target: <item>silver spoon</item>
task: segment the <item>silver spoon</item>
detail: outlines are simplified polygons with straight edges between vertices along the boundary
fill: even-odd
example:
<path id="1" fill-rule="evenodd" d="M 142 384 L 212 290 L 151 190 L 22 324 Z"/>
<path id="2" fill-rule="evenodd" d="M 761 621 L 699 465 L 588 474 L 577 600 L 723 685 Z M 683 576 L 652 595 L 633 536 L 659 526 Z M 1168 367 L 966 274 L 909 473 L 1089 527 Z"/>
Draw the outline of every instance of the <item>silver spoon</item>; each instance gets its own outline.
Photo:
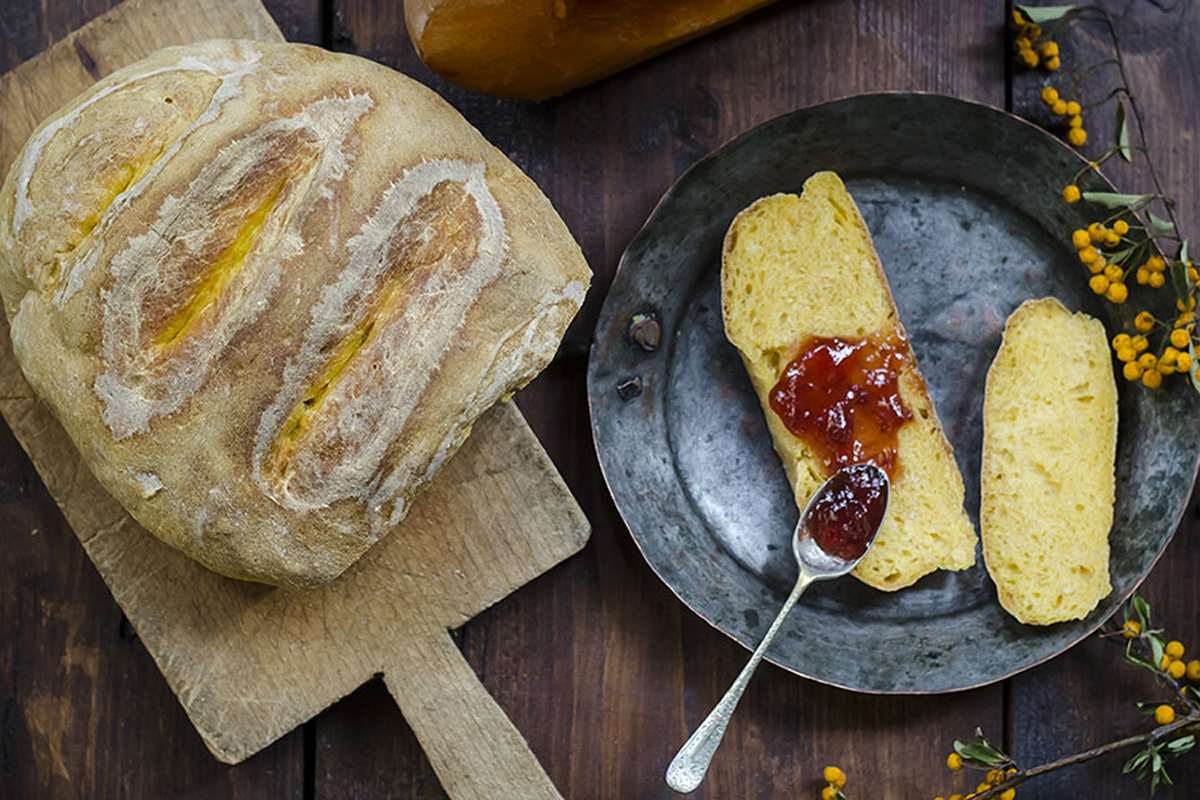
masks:
<path id="1" fill-rule="evenodd" d="M 734 711 L 749 681 L 786 617 L 807 587 L 814 581 L 840 577 L 853 569 L 871 546 L 886 514 L 890 490 L 887 474 L 874 464 L 858 464 L 841 469 L 819 487 L 807 504 L 793 533 L 793 552 L 799 566 L 799 576 L 784 605 L 746 665 L 722 698 L 678 752 L 666 771 L 666 783 L 676 792 L 691 793 L 702 781 Z M 867 502 L 860 507 L 867 512 L 851 521 L 858 539 L 865 541 L 865 547 L 850 559 L 828 553 L 817 544 L 818 526 L 833 524 L 838 509 L 857 502 L 854 495 Z M 835 543 L 826 541 L 827 548 L 838 549 Z"/>

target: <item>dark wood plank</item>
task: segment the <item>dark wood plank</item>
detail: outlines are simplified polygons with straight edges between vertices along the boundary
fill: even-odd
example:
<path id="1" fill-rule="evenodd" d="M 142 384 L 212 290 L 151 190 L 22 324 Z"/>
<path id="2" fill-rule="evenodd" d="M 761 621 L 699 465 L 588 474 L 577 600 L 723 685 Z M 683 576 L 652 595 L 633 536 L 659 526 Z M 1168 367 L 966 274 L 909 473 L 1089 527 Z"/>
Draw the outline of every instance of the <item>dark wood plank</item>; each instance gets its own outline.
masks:
<path id="1" fill-rule="evenodd" d="M 466 628 L 463 647 L 491 691 L 523 731 L 561 789 L 570 797 L 667 797 L 659 779 L 671 750 L 713 702 L 742 663 L 745 652 L 689 615 L 646 568 L 611 506 L 595 467 L 586 420 L 581 356 L 620 252 L 666 186 L 690 161 L 751 124 L 811 102 L 871 88 L 924 88 L 1002 104 L 1004 92 L 999 3 L 967 10 L 941 2 L 784 4 L 566 98 L 539 105 L 487 98 L 448 86 L 419 66 L 403 31 L 397 4 L 346 1 L 335 4 L 335 44 L 402 68 L 438 89 L 544 187 L 578 238 L 597 273 L 595 289 L 558 366 L 524 392 L 518 400 L 593 520 L 596 538 L 585 553 L 521 591 Z M 0 644 L 5 709 L 3 781 L 7 786 L 59 789 L 93 796 L 295 795 L 294 755 L 251 776 L 248 770 L 277 752 L 302 750 L 298 733 L 239 768 L 222 768 L 209 758 L 140 646 L 121 639 L 115 607 L 11 438 L 0 443 L 0 493 L 10 533 L 38 530 L 6 541 L 2 590 L 5 633 Z M 951 792 L 941 759 L 949 739 L 1001 727 L 998 688 L 942 699 L 863 698 L 819 687 L 767 667 L 748 694 L 712 775 L 708 797 L 813 792 L 821 763 L 836 761 L 851 771 L 851 787 L 878 787 L 879 797 L 906 797 Z M 1021 758 L 1040 759 L 1092 741 L 1087 734 L 1140 723 L 1127 706 L 1140 687 L 1097 666 L 1112 657 L 1103 642 L 1091 642 L 1013 682 L 1009 736 Z M 317 797 L 441 797 L 405 725 L 377 686 L 370 685 L 319 718 L 316 729 Z M 1179 19 L 1147 27 L 1131 45 L 1144 80 L 1158 92 L 1151 125 L 1174 192 L 1183 192 L 1197 171 L 1194 125 L 1183 98 L 1195 97 L 1196 49 L 1179 48 Z M 1173 630 L 1195 646 L 1199 525 L 1193 521 L 1172 546 L 1144 590 Z M 37 4 L 24 3 L 4 18 L 3 68 L 23 60 L 104 8 L 72 7 L 79 20 L 56 28 Z M 1022 796 L 1130 797 L 1116 760 L 1023 789 Z M 314 40 L 311 14 L 289 22 L 276 12 L 288 36 Z M 1194 229 L 1198 207 L 1193 189 L 1182 212 Z"/>
<path id="2" fill-rule="evenodd" d="M 4 72 L 35 55 L 74 30 L 118 4 L 119 0 L 76 0 L 72 2 L 46 2 L 42 0 L 6 0 L 0 19 L 0 72 Z"/>
<path id="3" fill-rule="evenodd" d="M 376 680 L 367 684 L 323 714 L 315 724 L 314 773 L 314 796 L 318 798 L 341 797 L 377 800 L 440 800 L 447 797 L 413 734 L 381 680 Z M 347 753 L 354 753 L 356 764 L 370 768 L 358 770 L 330 769 L 330 763 L 339 761 Z"/>
<path id="4" fill-rule="evenodd" d="M 646 566 L 611 504 L 595 461 L 585 402 L 584 376 L 587 342 L 620 254 L 664 190 L 687 166 L 728 138 L 770 117 L 815 102 L 870 89 L 924 89 L 1004 104 L 1003 3 L 976 4 L 970 8 L 923 2 L 787 3 L 765 9 L 728 28 L 565 97 L 540 104 L 486 97 L 449 85 L 421 66 L 408 41 L 398 7 L 364 0 L 335 0 L 333 46 L 395 66 L 436 89 L 543 188 L 577 237 L 596 274 L 589 300 L 554 367 L 517 396 L 520 405 L 594 524 L 593 540 L 585 551 L 465 626 L 463 648 L 486 685 L 528 740 L 564 796 L 575 798 L 671 797 L 661 778 L 673 752 L 742 667 L 747 652 L 688 612 Z M 806 682 L 767 666 L 751 685 L 700 797 L 816 796 L 821 766 L 840 762 L 851 774 L 851 787 L 889 798 L 923 796 L 945 776 L 942 754 L 954 737 L 967 737 L 976 724 L 1002 730 L 1001 686 L 947 698 L 882 698 L 858 696 Z M 321 798 L 354 797 L 340 782 L 356 775 L 394 774 L 385 753 L 365 756 L 332 735 L 316 754 Z M 349 708 L 338 706 L 317 719 L 317 729 L 352 727 Z M 390 742 L 403 747 L 404 735 L 396 732 Z"/>
<path id="5" fill-rule="evenodd" d="M 320 0 L 262 0 L 266 9 L 275 20 L 287 41 L 321 45 L 325 45 L 327 36 L 326 4 Z"/>
<path id="6" fill-rule="evenodd" d="M 1056 660 L 1013 681 L 1007 736 L 1018 758 L 1031 765 L 1148 728 L 1148 721 L 1136 712 L 1132 702 L 1162 697 L 1147 672 L 1123 665 L 1115 645 L 1093 638 Z M 1165 11 L 1156 4 L 1105 2 L 1116 16 L 1134 91 L 1146 113 L 1150 143 L 1167 192 L 1179 201 L 1178 214 L 1186 236 L 1200 233 L 1200 189 L 1194 180 L 1200 169 L 1195 107 L 1185 99 L 1200 96 L 1200 32 L 1194 3 L 1167 4 Z M 1195 577 L 1200 567 L 1200 495 L 1196 495 L 1180 529 L 1140 591 L 1153 606 L 1156 624 L 1189 646 L 1189 658 L 1200 657 L 1200 592 Z M 1058 74 L 1016 71 L 1013 86 L 1014 110 L 1047 125 L 1053 120 L 1037 97 L 1043 84 L 1068 91 L 1086 65 L 1111 57 L 1107 34 L 1098 26 L 1074 25 L 1056 37 L 1062 50 L 1063 67 Z M 1107 800 L 1143 796 L 1148 788 L 1120 773 L 1129 752 L 1043 778 L 1018 794 L 1028 798 L 1076 796 Z M 1113 141 L 1114 110 L 1111 104 L 1083 114 L 1090 139 L 1083 151 L 1095 155 L 1107 149 Z M 1139 158 L 1131 167 L 1113 158 L 1102 168 L 1123 192 L 1153 192 L 1147 171 Z M 1200 783 L 1200 760 L 1193 755 L 1176 763 L 1170 770 L 1179 787 L 1163 792 L 1163 797 L 1191 797 Z M 1085 103 L 1102 99 L 1118 81 L 1116 70 L 1106 67 L 1084 80 L 1078 98 Z M 1136 303 L 1148 290 L 1131 282 L 1131 303 Z M 1179 379 L 1168 390 L 1187 391 Z"/>
<path id="7" fill-rule="evenodd" d="M 399 4 L 359 0 L 334 0 L 332 46 L 391 65 L 438 91 L 545 191 L 580 243 L 596 275 L 585 309 L 568 333 L 567 350 L 584 351 L 620 255 L 664 191 L 683 170 L 724 141 L 765 120 L 800 107 L 862 91 L 903 90 L 933 91 L 1003 105 L 1005 95 L 1002 26 L 1004 3 L 993 0 L 946 12 L 940 3 L 913 1 L 782 3 L 762 9 L 732 25 L 588 87 L 541 104 L 486 96 L 452 85 L 424 68 L 407 37 Z"/>
<path id="8" fill-rule="evenodd" d="M 53 797 L 159 797 L 302 798 L 303 789 L 303 736 L 297 731 L 238 767 L 224 766 L 211 757 L 151 658 L 137 639 L 7 427 L 0 425 L 0 519 L 4 520 L 4 547 L 0 549 L 0 691 L 3 722 L 0 732 L 0 796 L 16 798 Z"/>

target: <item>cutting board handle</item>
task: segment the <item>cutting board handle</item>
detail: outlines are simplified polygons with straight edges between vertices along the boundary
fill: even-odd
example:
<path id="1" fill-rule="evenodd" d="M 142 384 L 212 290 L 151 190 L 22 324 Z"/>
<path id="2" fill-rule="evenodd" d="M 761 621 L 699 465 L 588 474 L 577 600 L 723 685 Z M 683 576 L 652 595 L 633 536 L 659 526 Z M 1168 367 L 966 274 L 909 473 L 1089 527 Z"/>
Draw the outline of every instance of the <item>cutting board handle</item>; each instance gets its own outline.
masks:
<path id="1" fill-rule="evenodd" d="M 484 687 L 446 629 L 442 629 L 417 637 L 385 673 L 385 683 L 423 748 L 451 800 L 563 800 L 518 730 Z"/>

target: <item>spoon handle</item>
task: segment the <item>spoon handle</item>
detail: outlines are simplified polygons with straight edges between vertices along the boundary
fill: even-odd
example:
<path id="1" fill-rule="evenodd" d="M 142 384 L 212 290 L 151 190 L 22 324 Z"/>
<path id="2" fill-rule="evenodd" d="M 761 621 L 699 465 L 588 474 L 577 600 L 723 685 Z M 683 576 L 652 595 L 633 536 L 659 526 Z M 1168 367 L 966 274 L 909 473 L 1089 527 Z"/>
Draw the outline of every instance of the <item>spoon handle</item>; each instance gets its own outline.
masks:
<path id="1" fill-rule="evenodd" d="M 678 752 L 667 769 L 666 780 L 668 786 L 676 792 L 689 793 L 696 789 L 703 780 L 712 758 L 722 739 L 731 717 L 750 679 L 788 614 L 803 592 L 812 581 L 812 577 L 803 568 L 799 577 L 784 605 L 747 663 L 725 694 Z"/>

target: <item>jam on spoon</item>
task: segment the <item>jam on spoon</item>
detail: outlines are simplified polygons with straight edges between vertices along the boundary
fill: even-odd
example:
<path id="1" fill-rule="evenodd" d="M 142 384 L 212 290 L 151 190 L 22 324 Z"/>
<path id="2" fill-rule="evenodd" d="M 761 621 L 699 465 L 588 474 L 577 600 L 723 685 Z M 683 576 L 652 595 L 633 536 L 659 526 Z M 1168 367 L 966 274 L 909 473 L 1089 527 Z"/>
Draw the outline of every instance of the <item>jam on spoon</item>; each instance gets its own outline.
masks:
<path id="1" fill-rule="evenodd" d="M 804 515 L 804 530 L 826 554 L 848 561 L 856 561 L 862 557 L 873 540 L 881 524 L 888 502 L 888 481 L 881 471 L 862 464 L 845 468 L 836 473 L 813 498 Z"/>

